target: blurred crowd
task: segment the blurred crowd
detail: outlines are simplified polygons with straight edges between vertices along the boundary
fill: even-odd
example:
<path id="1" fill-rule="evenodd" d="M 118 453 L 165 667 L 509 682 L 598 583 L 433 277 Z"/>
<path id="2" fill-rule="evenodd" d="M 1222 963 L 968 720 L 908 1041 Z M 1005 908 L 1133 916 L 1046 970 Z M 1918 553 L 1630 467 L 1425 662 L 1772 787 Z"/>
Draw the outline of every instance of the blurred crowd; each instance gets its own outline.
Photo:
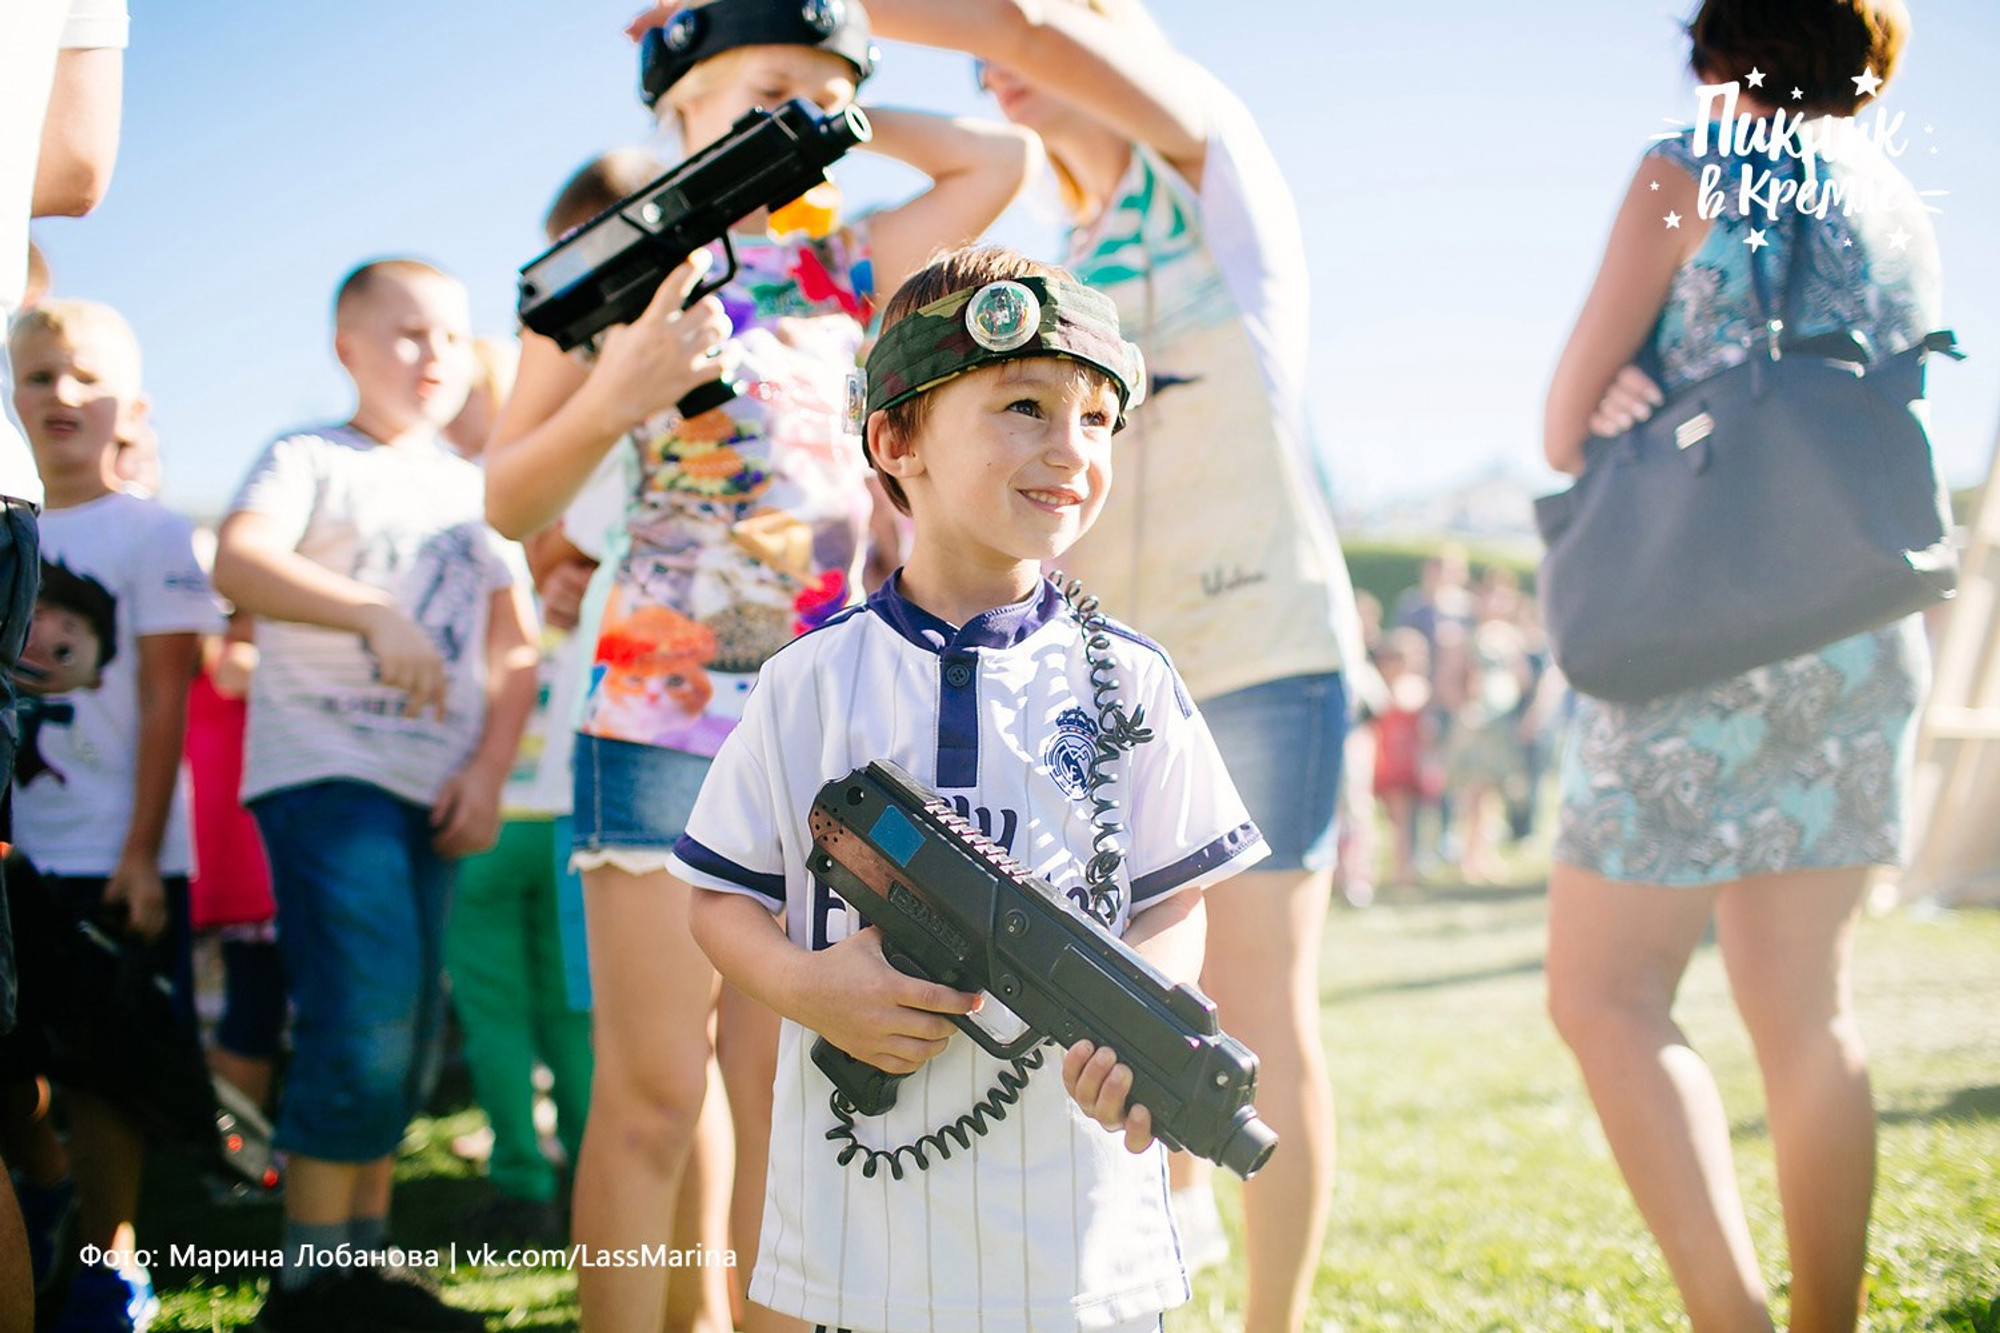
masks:
<path id="1" fill-rule="evenodd" d="M 1338 886 L 1350 906 L 1372 903 L 1377 889 L 1453 879 L 1471 885 L 1503 882 L 1509 873 L 1505 850 L 1531 839 L 1546 819 L 1545 793 L 1567 694 L 1541 628 L 1535 599 L 1514 568 L 1494 563 L 1473 574 L 1465 548 L 1447 541 L 1420 563 L 1420 581 L 1401 592 L 1389 609 L 1368 592 L 1357 593 L 1372 680 L 1363 675 L 1357 687 L 1360 717 L 1348 740 Z"/>

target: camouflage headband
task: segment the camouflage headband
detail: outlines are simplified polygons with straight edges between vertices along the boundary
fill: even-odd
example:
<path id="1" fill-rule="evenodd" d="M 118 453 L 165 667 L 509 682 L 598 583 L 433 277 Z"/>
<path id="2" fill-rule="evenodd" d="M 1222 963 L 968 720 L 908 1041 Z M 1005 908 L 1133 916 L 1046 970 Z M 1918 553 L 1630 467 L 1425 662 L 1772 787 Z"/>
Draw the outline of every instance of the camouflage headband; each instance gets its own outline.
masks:
<path id="1" fill-rule="evenodd" d="M 1148 385 L 1140 349 L 1121 338 L 1115 305 L 1106 295 L 1064 279 L 1031 276 L 998 281 L 950 294 L 907 315 L 882 333 L 866 363 L 866 415 L 890 408 L 969 370 L 1011 359 L 1054 355 L 1080 361 L 1106 373 L 1114 382 L 1121 400 L 1117 426 L 1123 427 L 1127 411 L 1142 403 Z"/>

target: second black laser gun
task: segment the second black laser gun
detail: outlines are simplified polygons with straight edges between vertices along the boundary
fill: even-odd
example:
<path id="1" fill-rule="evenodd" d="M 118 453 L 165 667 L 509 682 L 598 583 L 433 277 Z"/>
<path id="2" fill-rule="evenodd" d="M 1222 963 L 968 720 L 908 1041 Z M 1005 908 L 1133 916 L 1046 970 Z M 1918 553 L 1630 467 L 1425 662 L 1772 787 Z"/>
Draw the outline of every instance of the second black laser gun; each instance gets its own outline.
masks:
<path id="1" fill-rule="evenodd" d="M 517 313 L 523 324 L 567 351 L 591 341 L 606 328 L 634 320 L 650 302 L 664 277 L 695 251 L 720 241 L 726 266 L 703 281 L 688 297 L 689 306 L 725 285 L 738 271 L 728 229 L 757 210 L 780 208 L 826 180 L 826 167 L 872 135 L 866 116 L 855 106 L 825 116 L 804 99 L 793 99 L 772 112 L 760 108 L 744 114 L 723 137 L 556 243 L 520 270 Z M 689 419 L 733 399 L 739 387 L 722 378 L 693 390 L 676 406 Z"/>
<path id="2" fill-rule="evenodd" d="M 1131 1102 L 1148 1107 L 1157 1138 L 1249 1177 L 1266 1162 L 1278 1139 L 1253 1108 L 1258 1059 L 1245 1045 L 1220 1031 L 1212 1003 L 1193 986 L 1173 983 L 1123 942 L 1103 931 L 1047 880 L 1035 877 L 894 764 L 876 761 L 822 787 L 810 812 L 811 871 L 882 931 L 885 957 L 901 971 L 965 991 L 990 992 L 1027 1026 L 1024 1035 L 1003 1043 L 970 1016 L 952 1020 L 995 1057 L 1010 1059 L 1046 1039 L 1066 1046 L 1082 1038 L 1112 1048 L 1134 1074 Z M 877 1114 L 893 1105 L 899 1078 L 854 1058 L 819 1038 L 812 1058 L 861 1114 Z"/>

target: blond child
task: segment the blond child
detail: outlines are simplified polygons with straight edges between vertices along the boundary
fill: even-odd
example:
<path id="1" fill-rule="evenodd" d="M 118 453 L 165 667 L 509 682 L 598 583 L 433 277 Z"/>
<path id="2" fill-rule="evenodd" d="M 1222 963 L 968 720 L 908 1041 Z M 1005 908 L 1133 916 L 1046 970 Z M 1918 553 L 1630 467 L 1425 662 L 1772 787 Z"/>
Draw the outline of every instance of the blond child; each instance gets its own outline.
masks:
<path id="1" fill-rule="evenodd" d="M 179 1009 L 192 1028 L 188 981 L 188 879 L 191 863 L 186 790 L 181 774 L 188 689 L 196 668 L 201 635 L 221 628 L 221 613 L 194 554 L 191 524 L 157 504 L 122 491 L 117 467 L 121 446 L 145 421 L 140 348 L 127 322 L 109 307 L 81 301 L 48 299 L 16 320 L 8 342 L 15 375 L 13 406 L 26 431 L 46 496 L 41 521 L 42 589 L 16 683 L 37 705 L 14 766 L 15 839 L 69 912 L 141 941 L 148 966 L 175 986 Z M 68 1093 L 69 1153 L 77 1191 L 79 1242 L 129 1254 L 144 1154 L 140 1130 L 127 1114 L 94 1092 Z M 152 1294 L 144 1272 L 128 1267 L 85 1266 L 71 1283 L 66 1317 L 85 1327 L 117 1306 L 142 1323 Z"/>
<path id="2" fill-rule="evenodd" d="M 518 551 L 485 528 L 480 471 L 444 444 L 440 430 L 463 406 L 471 370 L 467 293 L 457 281 L 422 262 L 398 258 L 362 265 L 339 286 L 333 346 L 356 391 L 356 408 L 347 423 L 288 434 L 273 442 L 253 466 L 220 531 L 215 583 L 242 610 L 260 616 L 260 664 L 252 684 L 244 791 L 271 858 L 283 963 L 295 1015 L 293 1064 L 278 1107 L 277 1144 L 288 1152 L 284 1258 L 258 1323 L 268 1333 L 339 1327 L 479 1330 L 481 1317 L 445 1304 L 409 1274 L 369 1264 L 323 1267 L 345 1245 L 372 1252 L 386 1245 L 393 1154 L 435 1068 L 443 1000 L 441 955 L 453 860 L 491 845 L 498 831 L 500 794 L 536 691 L 532 614 Z"/>

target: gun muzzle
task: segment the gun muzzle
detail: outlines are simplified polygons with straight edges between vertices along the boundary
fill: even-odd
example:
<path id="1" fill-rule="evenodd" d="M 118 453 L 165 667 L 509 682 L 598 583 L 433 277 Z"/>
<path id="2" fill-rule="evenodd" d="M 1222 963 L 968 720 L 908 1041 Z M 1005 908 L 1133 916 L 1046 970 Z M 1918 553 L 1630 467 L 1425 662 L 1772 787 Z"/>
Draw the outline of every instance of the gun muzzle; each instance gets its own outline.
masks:
<path id="1" fill-rule="evenodd" d="M 1278 1142 L 1278 1134 L 1262 1121 L 1254 1110 L 1246 1106 L 1239 1110 L 1215 1160 L 1242 1179 L 1249 1179 L 1267 1162 Z"/>
<path id="2" fill-rule="evenodd" d="M 818 137 L 824 147 L 825 156 L 822 166 L 830 165 L 851 148 L 872 140 L 872 127 L 866 115 L 859 106 L 850 104 L 840 115 L 828 115 L 819 122 Z"/>

